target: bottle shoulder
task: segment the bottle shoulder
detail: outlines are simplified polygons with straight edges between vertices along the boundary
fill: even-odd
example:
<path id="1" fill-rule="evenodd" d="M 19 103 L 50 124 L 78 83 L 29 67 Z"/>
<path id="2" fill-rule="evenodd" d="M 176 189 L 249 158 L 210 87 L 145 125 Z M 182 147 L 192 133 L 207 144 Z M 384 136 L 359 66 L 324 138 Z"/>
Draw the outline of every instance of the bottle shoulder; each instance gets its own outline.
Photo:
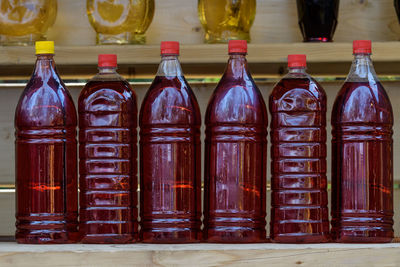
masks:
<path id="1" fill-rule="evenodd" d="M 79 112 L 112 111 L 122 111 L 124 110 L 137 113 L 137 107 L 136 94 L 132 89 L 129 83 L 125 80 L 106 80 L 102 81 L 94 80 L 90 80 L 85 86 L 82 90 L 79 97 L 78 102 L 78 108 Z"/>
<path id="2" fill-rule="evenodd" d="M 173 77 L 157 76 L 144 97 L 140 110 L 139 121 L 141 125 L 152 124 L 187 124 L 200 125 L 201 121 L 201 116 L 199 106 L 196 98 L 192 90 L 184 77 Z"/>
<path id="3" fill-rule="evenodd" d="M 52 78 L 44 79 L 40 77 L 32 77 L 20 97 L 15 113 L 15 127 L 37 127 L 70 126 L 76 126 L 77 122 L 77 118 L 75 106 L 72 97 L 60 78 Z"/>
<path id="4" fill-rule="evenodd" d="M 307 75 L 308 76 L 294 77 L 286 76 L 275 85 L 269 97 L 269 107 L 271 112 L 288 111 L 286 112 L 297 111 L 326 111 L 327 99 L 325 91 L 321 85 L 311 77 Z"/>
<path id="5" fill-rule="evenodd" d="M 393 124 L 393 112 L 390 100 L 383 86 L 379 81 L 371 80 L 372 81 L 350 82 L 345 82 L 338 94 L 334 103 L 332 111 L 332 124 L 339 123 L 374 123 Z"/>
<path id="6" fill-rule="evenodd" d="M 230 81 L 223 78 L 217 86 L 212 95 L 207 106 L 206 117 L 206 123 L 238 123 L 261 124 L 266 124 L 268 119 L 265 102 L 261 93 L 252 79 L 244 80 L 238 80 Z"/>

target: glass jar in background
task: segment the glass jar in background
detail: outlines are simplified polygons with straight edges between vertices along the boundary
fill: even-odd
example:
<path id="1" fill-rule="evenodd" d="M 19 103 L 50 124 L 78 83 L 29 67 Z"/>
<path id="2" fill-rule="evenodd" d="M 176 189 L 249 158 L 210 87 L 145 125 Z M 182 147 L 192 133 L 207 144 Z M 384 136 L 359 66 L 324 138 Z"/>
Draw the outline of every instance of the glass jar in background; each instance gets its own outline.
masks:
<path id="1" fill-rule="evenodd" d="M 97 34 L 97 44 L 143 44 L 146 42 L 145 33 L 153 18 L 154 12 L 154 0 L 87 0 L 87 13 L 90 22 Z"/>
<path id="2" fill-rule="evenodd" d="M 57 0 L 0 0 L 0 45 L 33 45 L 35 41 L 46 39 L 46 33 L 49 27 L 54 24 L 57 14 Z"/>
<path id="3" fill-rule="evenodd" d="M 297 4 L 298 18 L 300 28 L 303 36 L 304 42 L 331 42 L 337 25 L 338 19 L 339 8 L 340 0 L 297 0 Z"/>
<path id="4" fill-rule="evenodd" d="M 238 39 L 250 41 L 250 29 L 254 21 L 256 10 L 256 0 L 198 0 L 198 10 L 199 18 L 205 30 L 205 43 L 225 43 L 232 39 Z"/>

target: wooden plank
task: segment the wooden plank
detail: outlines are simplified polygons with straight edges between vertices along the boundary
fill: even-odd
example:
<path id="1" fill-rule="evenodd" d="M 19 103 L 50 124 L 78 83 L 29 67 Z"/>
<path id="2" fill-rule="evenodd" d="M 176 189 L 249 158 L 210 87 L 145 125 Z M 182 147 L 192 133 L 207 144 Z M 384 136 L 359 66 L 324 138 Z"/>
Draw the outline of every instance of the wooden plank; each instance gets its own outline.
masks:
<path id="1" fill-rule="evenodd" d="M 369 244 L 365 245 L 337 244 L 300 245 L 276 244 L 203 244 L 167 245 L 134 244 L 130 245 L 59 245 L 55 246 L 45 245 L 36 246 L 28 245 L 20 245 L 13 243 L 0 243 L 0 266 L 30 266 L 34 267 L 61 266 L 186 266 L 300 266 L 398 266 L 400 259 L 400 243 L 384 244 Z"/>
<path id="2" fill-rule="evenodd" d="M 301 53 L 307 55 L 308 62 L 313 63 L 336 63 L 334 62 L 346 63 L 351 62 L 353 58 L 351 43 L 294 43 L 290 44 L 282 43 L 280 44 L 249 44 L 249 50 L 248 61 L 252 63 L 286 63 L 288 54 Z M 57 65 L 97 65 L 97 55 L 103 53 L 117 53 L 120 64 L 158 64 L 160 60 L 158 45 L 140 45 L 136 46 L 60 46 L 56 47 L 56 59 Z M 180 60 L 185 64 L 211 64 L 220 63 L 225 64 L 227 60 L 227 45 L 221 44 L 205 45 L 182 45 Z M 30 65 L 34 64 L 35 57 L 33 48 L 29 47 L 0 47 L 0 65 L 8 66 L 23 65 Z M 374 62 L 400 62 L 400 42 L 375 42 L 373 45 L 373 58 Z"/>

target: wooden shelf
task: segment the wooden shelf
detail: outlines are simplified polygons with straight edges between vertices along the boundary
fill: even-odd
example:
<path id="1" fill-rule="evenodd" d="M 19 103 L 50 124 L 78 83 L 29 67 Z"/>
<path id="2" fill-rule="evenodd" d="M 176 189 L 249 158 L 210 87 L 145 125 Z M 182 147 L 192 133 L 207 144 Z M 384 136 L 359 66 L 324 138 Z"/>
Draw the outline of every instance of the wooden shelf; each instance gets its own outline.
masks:
<path id="1" fill-rule="evenodd" d="M 249 50 L 248 59 L 252 73 L 259 77 L 278 77 L 286 72 L 286 62 L 288 54 L 306 54 L 309 65 L 309 72 L 315 75 L 346 75 L 353 57 L 352 52 L 352 43 L 336 43 L 283 43 L 249 44 Z M 62 46 L 56 47 L 56 62 L 63 75 L 70 77 L 91 77 L 96 70 L 98 53 L 116 53 L 118 57 L 120 72 L 128 78 L 147 77 L 153 77 L 160 60 L 158 45 L 131 45 L 127 46 Z M 224 69 L 227 59 L 227 44 L 199 44 L 197 45 L 182 45 L 180 59 L 183 64 L 185 74 L 190 77 L 201 77 L 220 76 Z M 33 47 L 0 47 L 0 77 L 29 77 L 35 59 Z M 399 75 L 400 63 L 400 42 L 373 42 L 373 58 L 377 72 L 382 75 Z"/>
<path id="2" fill-rule="evenodd" d="M 285 63 L 288 54 L 299 53 L 307 54 L 308 61 L 312 63 L 348 62 L 352 60 L 352 43 L 271 43 L 269 44 L 249 44 L 249 50 L 248 61 L 254 63 Z M 120 64 L 159 64 L 159 45 L 133 45 L 131 46 L 64 46 L 56 47 L 56 57 L 58 65 L 89 65 L 97 63 L 97 55 L 101 53 L 116 53 Z M 202 44 L 198 45 L 181 45 L 181 62 L 187 64 L 202 64 L 225 63 L 227 59 L 227 45 L 223 44 Z M 29 65 L 34 62 L 33 47 L 0 47 L 0 65 Z M 400 42 L 373 42 L 373 58 L 375 62 L 393 62 L 400 61 Z"/>
<path id="3" fill-rule="evenodd" d="M 366 266 L 397 266 L 400 261 L 400 243 L 382 244 L 326 244 L 304 245 L 274 244 L 270 243 L 262 244 L 203 244 L 169 245 L 136 244 L 128 245 L 84 245 L 80 244 L 70 245 L 20 245 L 13 243 L 0 243 L 0 266 L 53 266 L 57 265 L 78 266 L 201 266 L 266 266 L 270 265 L 279 266 Z"/>

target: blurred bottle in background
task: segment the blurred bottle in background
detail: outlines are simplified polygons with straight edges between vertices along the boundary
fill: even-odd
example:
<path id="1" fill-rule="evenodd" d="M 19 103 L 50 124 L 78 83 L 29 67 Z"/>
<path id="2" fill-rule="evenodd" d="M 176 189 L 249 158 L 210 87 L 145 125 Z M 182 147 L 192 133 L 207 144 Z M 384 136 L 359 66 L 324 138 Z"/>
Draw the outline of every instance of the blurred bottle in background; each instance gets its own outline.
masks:
<path id="1" fill-rule="evenodd" d="M 57 14 L 57 0 L 2 0 L 0 3 L 0 45 L 33 45 L 37 41 L 46 39 L 46 35 L 48 28 L 54 24 Z"/>
<path id="2" fill-rule="evenodd" d="M 152 21 L 155 7 L 154 0 L 138 0 L 134 1 L 128 0 L 87 0 L 87 12 L 90 23 L 97 33 L 96 44 L 144 44 L 146 41 L 145 33 Z"/>
<path id="3" fill-rule="evenodd" d="M 234 39 L 246 40 L 250 43 L 250 29 L 254 20 L 256 12 L 256 0 L 198 0 L 198 12 L 200 21 L 205 31 L 205 43 L 227 43 L 229 40 Z"/>
<path id="4" fill-rule="evenodd" d="M 339 6 L 340 0 L 297 0 L 298 19 L 300 28 L 305 42 L 329 42 L 333 41 L 333 37 L 336 27 L 338 18 Z"/>

